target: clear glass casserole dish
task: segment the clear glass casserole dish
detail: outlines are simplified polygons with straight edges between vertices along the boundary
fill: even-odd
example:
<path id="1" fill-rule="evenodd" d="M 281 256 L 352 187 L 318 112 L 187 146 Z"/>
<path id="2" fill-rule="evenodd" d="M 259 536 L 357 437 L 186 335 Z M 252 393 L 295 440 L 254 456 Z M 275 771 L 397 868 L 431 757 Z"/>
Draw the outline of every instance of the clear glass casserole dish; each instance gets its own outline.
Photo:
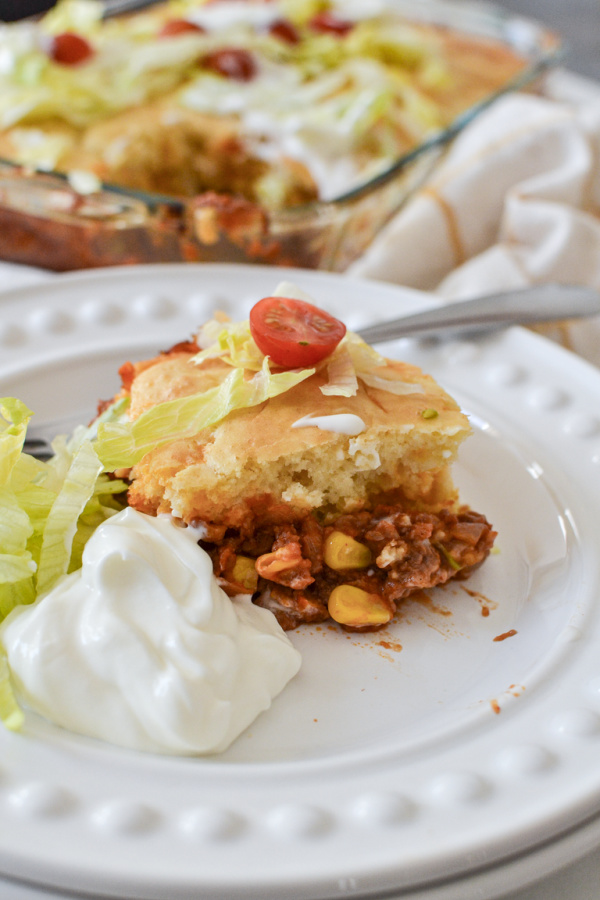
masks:
<path id="1" fill-rule="evenodd" d="M 185 197 L 171 193 L 159 193 L 96 180 L 91 184 L 58 171 L 46 171 L 0 152 L 0 258 L 59 271 L 112 265 L 176 261 L 245 262 L 342 271 L 365 250 L 386 222 L 394 215 L 429 175 L 452 138 L 501 95 L 524 88 L 535 89 L 546 71 L 561 59 L 560 39 L 541 24 L 507 14 L 497 7 L 449 0 L 421 0 L 418 4 L 395 0 L 387 0 L 386 6 L 416 27 L 430 28 L 459 44 L 464 43 L 466 74 L 471 66 L 475 80 L 487 66 L 487 54 L 505 53 L 517 62 L 493 89 L 483 91 L 442 128 L 435 128 L 395 158 L 389 158 L 328 198 L 275 207 L 249 196 L 210 189 Z"/>

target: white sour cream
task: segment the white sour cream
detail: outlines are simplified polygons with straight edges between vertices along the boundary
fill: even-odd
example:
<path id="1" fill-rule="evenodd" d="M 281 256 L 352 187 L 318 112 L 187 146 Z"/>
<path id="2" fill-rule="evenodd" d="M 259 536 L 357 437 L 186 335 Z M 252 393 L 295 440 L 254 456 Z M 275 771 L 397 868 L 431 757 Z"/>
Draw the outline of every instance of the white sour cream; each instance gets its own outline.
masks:
<path id="1" fill-rule="evenodd" d="M 366 424 L 360 417 L 354 414 L 343 413 L 345 414 L 335 414 L 323 416 L 314 416 L 308 415 L 298 420 L 292 424 L 292 428 L 310 427 L 310 426 L 319 428 L 319 429 L 352 436 L 358 435 L 366 430 Z"/>
<path id="2" fill-rule="evenodd" d="M 209 31 L 221 31 L 237 25 L 247 25 L 256 28 L 266 28 L 280 17 L 281 13 L 263 2 L 254 3 L 248 1 L 241 3 L 237 0 L 223 0 L 216 4 L 208 4 L 196 10 L 191 10 L 186 13 L 186 18 L 205 28 Z"/>
<path id="3" fill-rule="evenodd" d="M 300 668 L 300 657 L 270 611 L 254 606 L 248 598 L 230 600 L 215 581 L 209 556 L 197 545 L 194 530 L 178 527 L 168 517 L 152 518 L 128 508 L 99 526 L 84 550 L 82 570 L 65 577 L 53 590 L 30 606 L 15 609 L 0 628 L 0 636 L 18 693 L 31 708 L 65 729 L 137 750 L 177 754 L 200 754 L 224 751 L 271 702 Z"/>

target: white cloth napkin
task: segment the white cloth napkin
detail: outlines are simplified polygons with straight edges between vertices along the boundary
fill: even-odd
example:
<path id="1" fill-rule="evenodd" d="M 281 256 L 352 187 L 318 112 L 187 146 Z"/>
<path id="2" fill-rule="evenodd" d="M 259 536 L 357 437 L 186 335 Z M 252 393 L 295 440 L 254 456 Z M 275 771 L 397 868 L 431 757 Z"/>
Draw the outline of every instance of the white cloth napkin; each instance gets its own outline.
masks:
<path id="1" fill-rule="evenodd" d="M 543 96 L 526 94 L 508 95 L 483 114 L 459 136 L 429 182 L 390 223 L 348 274 L 391 282 L 438 293 L 443 299 L 464 299 L 476 295 L 548 281 L 584 284 L 600 289 L 600 86 L 561 70 L 550 76 Z M 546 330 L 548 334 L 600 366 L 600 318 Z"/>

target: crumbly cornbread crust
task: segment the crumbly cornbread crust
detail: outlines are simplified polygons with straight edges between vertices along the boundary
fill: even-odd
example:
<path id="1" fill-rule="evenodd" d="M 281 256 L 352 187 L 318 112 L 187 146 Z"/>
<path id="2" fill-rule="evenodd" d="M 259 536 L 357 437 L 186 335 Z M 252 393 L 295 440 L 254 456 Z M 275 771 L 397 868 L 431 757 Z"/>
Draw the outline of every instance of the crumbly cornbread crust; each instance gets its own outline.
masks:
<path id="1" fill-rule="evenodd" d="M 239 528 L 266 509 L 283 520 L 292 521 L 315 510 L 322 518 L 366 508 L 371 500 L 393 490 L 409 508 L 430 511 L 454 507 L 458 499 L 449 470 L 461 442 L 471 432 L 468 420 L 451 397 L 432 378 L 409 364 L 390 361 L 377 373 L 387 379 L 414 384 L 416 392 L 398 395 L 360 383 L 356 397 L 324 396 L 319 389 L 327 381 L 325 372 L 319 371 L 290 390 L 254 408 L 236 411 L 215 427 L 190 438 L 169 443 L 147 454 L 132 470 L 129 504 L 149 514 L 172 513 L 187 523 L 202 521 Z M 131 384 L 131 414 L 134 418 L 161 402 L 206 390 L 220 383 L 232 369 L 220 360 L 207 360 L 198 367 L 191 362 L 192 353 L 176 351 L 136 366 Z M 292 428 L 294 423 L 307 415 L 332 415 L 351 412 L 363 420 L 367 429 L 356 438 L 313 427 Z M 425 410 L 436 410 L 431 419 L 423 416 Z"/>

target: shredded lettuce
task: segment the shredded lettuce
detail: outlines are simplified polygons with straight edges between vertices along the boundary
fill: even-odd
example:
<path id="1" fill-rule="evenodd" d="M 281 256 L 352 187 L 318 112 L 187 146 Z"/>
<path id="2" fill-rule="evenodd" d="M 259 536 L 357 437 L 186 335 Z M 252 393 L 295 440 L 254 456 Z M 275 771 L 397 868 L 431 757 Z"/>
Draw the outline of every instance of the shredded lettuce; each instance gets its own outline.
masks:
<path id="1" fill-rule="evenodd" d="M 123 422 L 128 421 L 127 416 L 127 412 L 131 401 L 129 396 L 123 396 L 114 401 L 98 416 L 93 421 L 89 426 L 81 425 L 77 426 L 73 431 L 67 441 L 65 438 L 65 447 L 66 453 L 72 455 L 81 444 L 86 441 L 95 441 L 97 436 L 99 427 L 103 424 L 111 422 Z M 53 442 L 53 448 L 56 454 L 58 451 L 58 447 Z"/>
<path id="2" fill-rule="evenodd" d="M 200 344 L 208 342 L 208 346 L 193 357 L 192 362 L 198 364 L 207 359 L 218 357 L 231 366 L 252 371 L 260 371 L 264 363 L 264 356 L 255 343 L 250 332 L 248 321 L 236 323 L 220 321 L 214 318 L 204 325 L 198 336 Z"/>
<path id="3" fill-rule="evenodd" d="M 120 509 L 113 496 L 124 491 L 125 483 L 100 474 L 102 468 L 85 428 L 72 444 L 63 437 L 59 437 L 52 443 L 56 455 L 48 462 L 42 462 L 22 452 L 28 424 L 32 413 L 22 402 L 14 398 L 1 398 L 0 403 L 0 619 L 4 618 L 15 606 L 32 602 L 41 594 L 51 589 L 57 580 L 80 563 L 82 549 L 93 528 Z"/>
<path id="4" fill-rule="evenodd" d="M 121 508 L 119 504 L 115 502 L 115 498 L 126 490 L 127 486 L 122 480 L 109 478 L 107 474 L 101 474 L 97 480 L 92 494 L 85 506 L 79 518 L 73 539 L 68 572 L 76 571 L 81 568 L 83 551 L 88 541 L 98 526 Z"/>
<path id="5" fill-rule="evenodd" d="M 55 455 L 47 464 L 23 453 L 23 446 L 32 412 L 16 398 L 1 398 L 0 403 L 0 619 L 4 619 L 15 607 L 33 602 L 53 587 L 61 577 L 73 568 L 80 566 L 83 545 L 100 522 L 117 512 L 119 507 L 113 500 L 113 495 L 124 490 L 125 484 L 101 474 L 102 467 L 90 440 L 81 438 L 72 451 L 63 437 L 54 441 Z M 10 730 L 19 730 L 23 721 L 23 714 L 13 693 L 6 657 L 0 647 L 0 719 Z"/>
<path id="6" fill-rule="evenodd" d="M 313 374 L 315 369 L 271 373 L 268 358 L 265 356 L 261 370 L 248 380 L 244 376 L 244 368 L 234 368 L 219 386 L 204 392 L 162 403 L 139 416 L 135 421 L 128 423 L 106 423 L 99 427 L 95 449 L 106 470 L 128 468 L 136 464 L 150 451 L 170 442 L 191 437 L 219 422 L 234 411 L 255 406 L 290 389 Z"/>
<path id="7" fill-rule="evenodd" d="M 322 0 L 282 0 L 281 5 L 283 14 L 298 25 L 306 24 L 314 15 L 327 8 L 328 4 Z"/>
<path id="8" fill-rule="evenodd" d="M 57 133 L 68 140 L 68 136 L 59 125 L 63 123 L 82 128 L 126 109 L 135 107 L 174 90 L 183 84 L 196 69 L 201 47 L 206 40 L 203 35 L 187 37 L 179 41 L 161 41 L 156 38 L 157 21 L 138 31 L 137 21 L 124 17 L 102 22 L 103 3 L 98 0 L 61 0 L 37 23 L 15 23 L 0 29 L 0 127 L 10 127 L 18 123 L 30 126 L 31 162 L 35 162 L 35 145 L 44 159 L 48 154 L 47 135 L 34 126 L 43 122 L 51 140 Z M 65 31 L 72 31 L 86 36 L 94 48 L 94 54 L 83 66 L 56 65 L 48 56 L 47 47 L 50 36 Z M 61 151 L 58 145 L 53 152 Z"/>

